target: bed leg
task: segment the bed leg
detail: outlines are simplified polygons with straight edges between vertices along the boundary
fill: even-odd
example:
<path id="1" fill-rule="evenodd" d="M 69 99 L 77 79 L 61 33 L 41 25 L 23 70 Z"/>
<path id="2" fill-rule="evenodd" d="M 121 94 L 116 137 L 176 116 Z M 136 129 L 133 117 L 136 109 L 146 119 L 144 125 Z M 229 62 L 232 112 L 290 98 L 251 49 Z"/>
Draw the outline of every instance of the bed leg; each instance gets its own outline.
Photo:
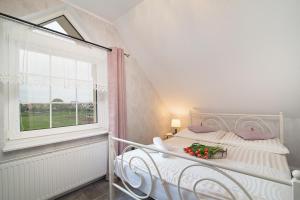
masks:
<path id="1" fill-rule="evenodd" d="M 300 171 L 298 170 L 294 170 L 292 173 L 293 177 L 292 181 L 293 199 L 294 200 L 300 199 Z"/>
<path id="2" fill-rule="evenodd" d="M 114 159 L 113 154 L 114 150 L 113 139 L 112 141 L 111 136 L 109 133 L 108 138 L 108 146 L 109 154 L 108 152 L 109 157 L 108 160 L 109 164 L 109 168 L 108 171 L 109 169 L 108 175 L 109 173 L 109 200 L 114 200 L 113 182 L 114 180 Z"/>

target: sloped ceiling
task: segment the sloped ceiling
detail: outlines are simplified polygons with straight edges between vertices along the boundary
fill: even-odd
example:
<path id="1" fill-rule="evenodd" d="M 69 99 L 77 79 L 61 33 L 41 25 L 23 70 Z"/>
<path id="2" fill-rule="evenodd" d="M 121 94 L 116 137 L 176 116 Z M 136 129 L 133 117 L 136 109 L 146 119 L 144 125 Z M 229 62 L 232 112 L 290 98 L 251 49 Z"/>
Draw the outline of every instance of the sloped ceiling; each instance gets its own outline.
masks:
<path id="1" fill-rule="evenodd" d="M 102 17 L 106 18 L 114 23 L 131 54 L 138 62 L 172 113 L 176 114 L 185 113 L 192 107 L 199 107 L 204 111 L 235 112 L 266 113 L 276 113 L 281 111 L 292 117 L 300 117 L 300 16 L 300 1 L 290 0 L 253 0 L 249 1 L 223 0 L 146 0 L 140 1 L 130 0 L 118 1 L 86 0 L 88 1 L 65 0 L 79 5 Z"/>
<path id="2" fill-rule="evenodd" d="M 145 0 L 114 22 L 132 55 L 136 57 L 139 63 L 173 114 L 179 114 L 194 106 L 200 107 L 204 111 L 237 112 L 264 113 L 276 113 L 281 111 L 290 116 L 300 116 L 300 13 L 300 1 L 286 0 L 254 0 L 250 1 L 218 0 Z"/>
<path id="3" fill-rule="evenodd" d="M 109 21 L 113 21 L 127 12 L 128 10 L 136 5 L 142 1 L 143 0 L 62 0 L 65 2 L 77 7 L 79 7 L 88 11 L 92 13 Z"/>

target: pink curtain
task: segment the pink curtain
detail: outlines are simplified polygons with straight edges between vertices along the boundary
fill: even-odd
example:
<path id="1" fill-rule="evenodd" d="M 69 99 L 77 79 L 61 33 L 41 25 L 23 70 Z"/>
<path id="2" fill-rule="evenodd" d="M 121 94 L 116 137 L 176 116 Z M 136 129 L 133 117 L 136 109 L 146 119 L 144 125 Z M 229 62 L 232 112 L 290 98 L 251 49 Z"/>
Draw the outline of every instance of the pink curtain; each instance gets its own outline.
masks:
<path id="1" fill-rule="evenodd" d="M 124 57 L 124 53 L 123 49 L 113 47 L 111 52 L 108 53 L 108 81 L 109 87 L 108 85 L 109 91 L 109 130 L 113 137 L 117 137 L 122 139 L 126 139 L 127 135 L 127 122 L 126 99 L 126 86 Z M 116 152 L 119 154 L 125 148 L 125 144 L 119 142 L 116 146 Z"/>

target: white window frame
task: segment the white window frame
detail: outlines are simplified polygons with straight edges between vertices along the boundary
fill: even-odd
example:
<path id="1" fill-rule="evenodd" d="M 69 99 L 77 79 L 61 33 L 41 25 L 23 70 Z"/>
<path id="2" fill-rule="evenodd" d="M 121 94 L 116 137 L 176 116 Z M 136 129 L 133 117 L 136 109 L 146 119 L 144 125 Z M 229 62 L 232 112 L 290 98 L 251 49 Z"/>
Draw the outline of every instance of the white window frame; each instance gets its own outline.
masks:
<path id="1" fill-rule="evenodd" d="M 5 138 L 6 138 L 3 150 L 4 152 L 22 149 L 65 141 L 89 137 L 108 133 L 108 104 L 107 100 L 104 102 L 97 101 L 97 123 L 81 125 L 53 128 L 36 130 L 26 131 L 20 131 L 20 116 L 18 96 L 19 96 L 18 86 L 9 85 L 8 88 L 4 89 L 4 93 L 8 98 L 6 99 L 7 103 L 4 108 L 5 118 L 4 122 L 6 131 Z M 54 8 L 45 10 L 28 16 L 23 17 L 23 19 L 36 23 L 41 23 L 63 15 L 67 17 L 67 18 L 84 39 L 89 40 L 88 35 L 83 30 L 82 24 L 80 24 L 80 20 L 75 13 L 70 10 L 68 6 L 59 6 Z M 101 113 L 100 109 L 104 110 Z"/>

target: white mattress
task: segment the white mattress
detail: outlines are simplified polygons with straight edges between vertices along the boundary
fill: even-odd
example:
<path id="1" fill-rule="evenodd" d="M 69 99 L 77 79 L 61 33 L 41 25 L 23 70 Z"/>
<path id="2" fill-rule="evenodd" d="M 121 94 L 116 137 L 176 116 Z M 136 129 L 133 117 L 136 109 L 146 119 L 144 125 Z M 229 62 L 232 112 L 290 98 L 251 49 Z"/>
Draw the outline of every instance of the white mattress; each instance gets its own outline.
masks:
<path id="1" fill-rule="evenodd" d="M 248 170 L 257 174 L 261 174 L 266 176 L 275 177 L 285 180 L 291 180 L 291 178 L 285 155 L 247 149 L 240 147 L 220 145 L 228 149 L 227 159 L 212 160 L 213 162 L 225 164 L 230 166 Z M 252 177 L 234 172 L 223 170 L 237 180 L 251 195 L 253 199 L 259 200 L 266 199 L 279 200 L 291 199 L 291 187 Z M 177 185 L 180 173 L 185 167 L 197 163 L 176 157 L 163 158 L 157 153 L 149 151 L 156 164 L 163 179 L 167 184 L 166 186 L 172 199 L 179 199 L 177 191 Z M 182 178 L 182 183 L 184 199 L 196 199 L 192 192 L 194 183 L 201 178 L 213 178 L 220 181 L 228 187 L 238 199 L 248 199 L 241 190 L 231 181 L 227 178 L 210 169 L 201 167 L 195 167 L 186 171 Z M 156 199 L 167 199 L 166 193 L 162 186 L 161 182 L 158 178 L 158 174 L 150 159 L 140 150 L 134 150 L 124 154 L 125 174 L 131 183 L 138 183 L 142 180 L 128 168 L 128 161 L 133 157 L 138 156 L 144 159 L 149 166 L 152 174 L 155 178 L 154 183 L 154 187 L 150 195 Z M 216 184 L 211 182 L 206 181 L 197 187 L 197 191 L 199 195 L 209 194 L 221 199 L 227 199 L 230 197 L 226 191 Z M 146 166 L 139 159 L 135 159 L 131 161 L 137 172 L 141 173 L 143 183 L 139 189 L 144 192 L 148 192 L 151 180 L 148 175 Z M 178 153 L 184 153 L 182 149 L 196 141 L 186 138 L 178 137 L 174 137 L 165 141 L 170 146 Z M 116 164 L 120 167 L 120 155 L 117 160 Z M 207 141 L 201 143 L 211 145 Z M 120 176 L 120 170 L 115 172 Z"/>

